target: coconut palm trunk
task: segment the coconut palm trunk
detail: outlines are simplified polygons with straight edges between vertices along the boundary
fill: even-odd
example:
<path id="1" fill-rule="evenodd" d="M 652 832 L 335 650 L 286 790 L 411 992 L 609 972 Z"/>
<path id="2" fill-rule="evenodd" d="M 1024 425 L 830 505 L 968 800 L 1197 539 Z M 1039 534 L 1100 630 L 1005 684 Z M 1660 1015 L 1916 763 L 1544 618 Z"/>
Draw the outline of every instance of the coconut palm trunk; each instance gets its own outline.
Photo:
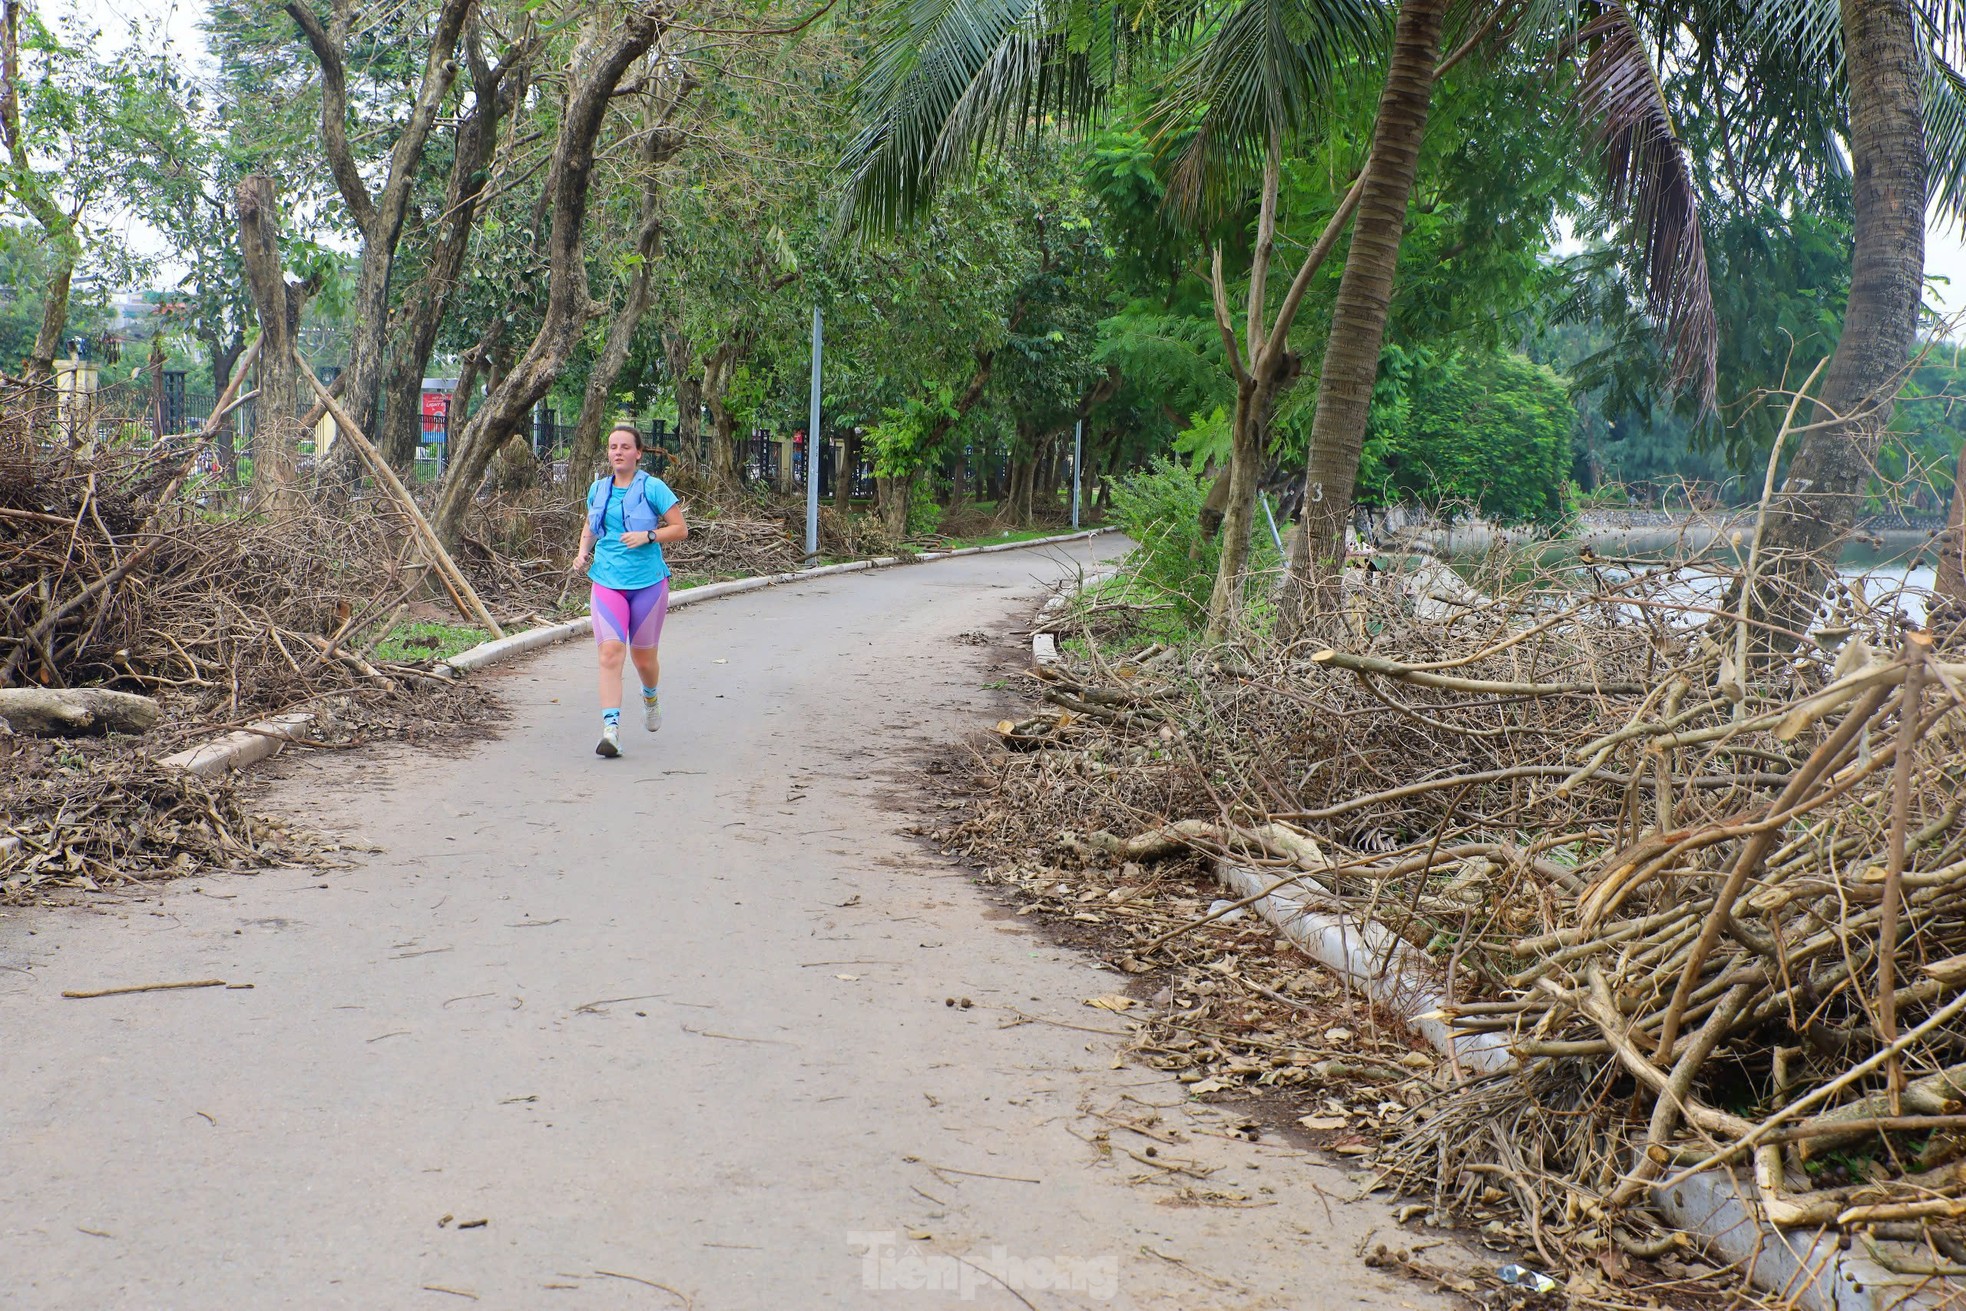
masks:
<path id="1" fill-rule="evenodd" d="M 1404 0 L 1397 21 L 1394 48 L 1378 110 L 1370 163 L 1364 175 L 1351 243 L 1339 288 L 1318 385 L 1304 497 L 1304 529 L 1294 539 L 1287 618 L 1336 600 L 1355 483 L 1388 316 L 1407 211 L 1429 114 L 1446 0 Z"/>
<path id="2" fill-rule="evenodd" d="M 1920 104 L 1920 60 L 1914 14 L 1908 0 L 1843 0 L 1841 7 L 1848 84 L 1854 244 L 1851 283 L 1841 337 L 1826 374 L 1813 422 L 1825 424 L 1808 432 L 1771 506 L 1762 541 L 1773 568 L 1752 607 L 1765 623 L 1758 645 L 1766 652 L 1786 651 L 1811 619 L 1834 565 L 1834 552 L 1853 526 L 1892 407 L 1915 344 L 1923 274 L 1928 161 Z"/>

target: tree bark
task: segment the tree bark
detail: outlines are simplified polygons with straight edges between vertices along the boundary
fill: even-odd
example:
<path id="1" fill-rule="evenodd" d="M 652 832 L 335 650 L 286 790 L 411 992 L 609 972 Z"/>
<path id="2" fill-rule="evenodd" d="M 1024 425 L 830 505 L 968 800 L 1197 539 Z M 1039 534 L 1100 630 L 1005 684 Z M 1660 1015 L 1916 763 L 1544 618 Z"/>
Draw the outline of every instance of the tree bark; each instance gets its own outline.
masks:
<path id="1" fill-rule="evenodd" d="M 0 136 L 4 139 L 14 175 L 4 190 L 13 195 L 43 230 L 51 260 L 42 316 L 33 347 L 21 366 L 21 377 L 32 389 L 52 382 L 53 364 L 66 326 L 73 274 L 81 252 L 75 228 L 78 215 L 66 212 L 38 177 L 21 120 L 20 99 L 19 29 L 23 10 L 32 7 L 19 0 L 6 0 L 0 8 Z"/>
<path id="2" fill-rule="evenodd" d="M 542 323 L 524 356 L 492 389 L 459 437 L 450 474 L 440 492 L 434 526 L 447 547 L 459 540 L 466 514 L 501 436 L 513 430 L 551 387 L 572 351 L 593 307 L 585 265 L 583 237 L 595 150 L 615 90 L 631 66 L 651 49 L 667 22 L 636 8 L 618 17 L 589 19 L 569 67 L 566 101 L 549 176 L 551 228 L 548 244 L 549 293 Z"/>
<path id="3" fill-rule="evenodd" d="M 1276 396 L 1296 371 L 1295 357 L 1280 348 L 1287 340 L 1288 324 L 1280 322 L 1270 336 L 1270 349 L 1265 349 L 1267 275 L 1273 251 L 1281 165 L 1281 138 L 1273 131 L 1267 151 L 1248 296 L 1246 331 L 1248 364 L 1245 368 L 1229 327 L 1218 246 L 1211 269 L 1218 327 L 1236 363 L 1237 391 L 1231 425 L 1231 457 L 1201 513 L 1204 530 L 1213 512 L 1221 515 L 1222 538 L 1216 578 L 1211 593 L 1204 638 L 1211 643 L 1222 641 L 1236 612 L 1249 549 L 1254 493 L 1267 450 L 1269 420 Z M 1218 490 L 1225 498 L 1219 506 L 1215 503 Z"/>
<path id="4" fill-rule="evenodd" d="M 1955 481 L 1945 528 L 1934 545 L 1938 557 L 1935 589 L 1947 614 L 1933 616 L 1935 631 L 1942 623 L 1951 628 L 1966 622 L 1966 450 L 1956 464 Z"/>
<path id="5" fill-rule="evenodd" d="M 1285 620 L 1292 623 L 1312 607 L 1334 605 L 1344 560 L 1355 483 L 1389 310 L 1404 227 L 1435 80 L 1445 0 L 1403 0 L 1397 21 L 1394 48 L 1377 114 L 1370 160 L 1360 185 L 1357 215 L 1320 374 L 1305 487 L 1303 530 L 1294 538 Z M 1254 476 L 1248 481 L 1253 504 Z"/>
<path id="6" fill-rule="evenodd" d="M 66 689 L 0 688 L 0 721 L 19 733 L 41 736 L 91 734 L 112 732 L 141 734 L 154 725 L 160 714 L 158 703 L 150 697 L 98 688 Z"/>
<path id="7" fill-rule="evenodd" d="M 278 515 L 295 508 L 298 430 L 296 419 L 298 392 L 294 350 L 298 313 L 297 297 L 287 284 L 282 268 L 277 202 L 272 178 L 254 174 L 241 180 L 236 192 L 239 245 L 261 331 L 259 359 L 259 394 L 254 407 L 253 490 L 265 506 Z"/>
<path id="8" fill-rule="evenodd" d="M 877 505 L 885 534 L 895 543 L 905 539 L 913 494 L 920 475 L 916 472 L 898 476 L 876 476 Z"/>
<path id="9" fill-rule="evenodd" d="M 663 344 L 677 407 L 677 439 L 680 450 L 679 458 L 690 468 L 696 468 L 702 457 L 700 437 L 701 433 L 702 389 L 693 344 L 679 328 L 664 328 Z"/>
<path id="10" fill-rule="evenodd" d="M 242 335 L 236 335 L 222 342 L 215 336 L 205 338 L 204 342 L 210 354 L 214 403 L 224 395 L 231 380 L 233 369 L 246 344 Z M 220 427 L 216 435 L 217 458 L 225 481 L 231 482 L 237 479 L 236 420 L 229 417 Z"/>
<path id="11" fill-rule="evenodd" d="M 835 459 L 834 505 L 843 517 L 850 511 L 852 482 L 859 454 L 858 436 L 850 429 L 838 433 L 838 454 Z M 817 442 L 817 434 L 809 434 L 808 441 Z M 816 445 L 813 449 L 824 449 Z"/>
<path id="12" fill-rule="evenodd" d="M 426 272 L 398 313 L 401 325 L 384 382 L 379 446 L 387 461 L 400 472 L 410 471 L 422 439 L 421 386 L 452 293 L 462 275 L 472 237 L 490 181 L 488 171 L 496 150 L 499 123 L 527 88 L 527 70 L 535 47 L 525 41 L 497 66 L 486 65 L 476 14 L 465 23 L 462 44 L 472 85 L 472 105 L 455 126 L 452 164 Z"/>
<path id="13" fill-rule="evenodd" d="M 1808 625 L 1834 567 L 1835 550 L 1849 534 L 1869 481 L 1874 460 L 1915 344 L 1923 274 L 1928 162 L 1921 114 L 1919 40 L 1908 0 L 1841 0 L 1852 159 L 1853 259 L 1843 330 L 1826 374 L 1813 422 L 1828 423 L 1807 433 L 1770 508 L 1762 539 L 1772 569 L 1753 606 L 1770 625 L 1756 628 L 1763 651 L 1786 651 L 1793 641 L 1780 631 L 1797 632 Z"/>
<path id="14" fill-rule="evenodd" d="M 736 362 L 744 346 L 741 333 L 724 341 L 704 358 L 700 397 L 710 413 L 712 431 L 708 474 L 712 484 L 720 488 L 734 488 L 738 481 L 735 461 L 737 440 L 734 417 L 724 403 L 724 397 Z"/>
<path id="15" fill-rule="evenodd" d="M 362 253 L 349 316 L 351 328 L 344 394 L 350 415 L 364 433 L 373 432 L 389 321 L 389 301 L 395 257 L 416 178 L 431 131 L 458 70 L 456 56 L 464 21 L 476 0 L 442 0 L 411 110 L 391 150 L 381 193 L 372 197 L 356 161 L 347 132 L 348 97 L 345 47 L 353 17 L 353 0 L 333 0 L 329 23 L 325 27 L 306 0 L 289 0 L 284 7 L 303 34 L 320 68 L 322 96 L 322 139 L 331 174 L 362 236 Z M 361 464 L 345 447 L 335 458 L 342 472 L 352 477 Z"/>

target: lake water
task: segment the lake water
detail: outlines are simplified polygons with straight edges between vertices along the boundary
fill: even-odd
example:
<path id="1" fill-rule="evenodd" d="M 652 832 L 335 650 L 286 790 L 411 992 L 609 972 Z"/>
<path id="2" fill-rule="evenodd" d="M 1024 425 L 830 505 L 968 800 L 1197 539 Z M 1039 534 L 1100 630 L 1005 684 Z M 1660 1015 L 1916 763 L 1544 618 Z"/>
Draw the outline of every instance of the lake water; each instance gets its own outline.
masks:
<path id="1" fill-rule="evenodd" d="M 1855 546 L 1846 551 L 1838 562 L 1838 575 L 1867 608 L 1899 612 L 1915 624 L 1924 624 L 1937 578 L 1922 538 L 1917 545 Z M 1706 565 L 1685 565 L 1659 594 L 1665 600 L 1694 607 L 1718 606 L 1743 561 L 1721 558 Z M 1560 567 L 1578 558 L 1569 549 L 1560 546 L 1539 555 L 1540 568 Z M 1632 576 L 1633 571 L 1615 566 L 1600 566 L 1598 574 L 1613 585 Z M 1677 621 L 1689 625 L 1705 623 L 1711 616 L 1690 611 Z M 1657 564 L 1667 565 L 1672 557 L 1660 554 Z M 1634 618 L 1640 613 L 1640 607 L 1630 607 Z"/>

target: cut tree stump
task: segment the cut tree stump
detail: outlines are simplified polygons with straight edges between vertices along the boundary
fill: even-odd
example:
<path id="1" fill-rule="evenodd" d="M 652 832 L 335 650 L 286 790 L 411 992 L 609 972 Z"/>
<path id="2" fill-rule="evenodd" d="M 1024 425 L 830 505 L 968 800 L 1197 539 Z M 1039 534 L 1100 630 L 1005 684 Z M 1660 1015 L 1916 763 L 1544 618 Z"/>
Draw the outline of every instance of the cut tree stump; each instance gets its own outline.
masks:
<path id="1" fill-rule="evenodd" d="M 160 713 L 157 701 L 145 696 L 96 688 L 74 689 L 0 688 L 0 717 L 14 732 L 38 736 L 61 736 L 113 732 L 140 734 L 155 725 Z"/>

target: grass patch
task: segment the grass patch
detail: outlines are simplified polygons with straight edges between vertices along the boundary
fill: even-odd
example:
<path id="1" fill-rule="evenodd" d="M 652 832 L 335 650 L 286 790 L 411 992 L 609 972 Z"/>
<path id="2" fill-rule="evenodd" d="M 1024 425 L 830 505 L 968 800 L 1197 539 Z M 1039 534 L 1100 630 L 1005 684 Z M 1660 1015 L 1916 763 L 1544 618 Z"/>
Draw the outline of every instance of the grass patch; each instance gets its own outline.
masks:
<path id="1" fill-rule="evenodd" d="M 1061 653 L 1084 658 L 1096 652 L 1108 661 L 1119 662 L 1152 645 L 1178 647 L 1190 644 L 1198 638 L 1198 629 L 1191 625 L 1178 597 L 1128 571 L 1093 583 L 1075 596 L 1068 610 L 1074 622 L 1058 637 Z"/>
<path id="2" fill-rule="evenodd" d="M 1080 529 L 1074 530 L 1067 526 L 1055 526 L 991 531 L 968 536 L 949 536 L 941 538 L 941 545 L 932 549 L 947 550 L 1028 541 L 1069 534 L 1075 531 L 1088 531 L 1104 525 L 1087 521 Z"/>
<path id="3" fill-rule="evenodd" d="M 488 639 L 489 635 L 484 629 L 431 622 L 414 622 L 396 625 L 377 646 L 375 654 L 383 660 L 413 663 L 436 659 L 448 659 Z"/>

